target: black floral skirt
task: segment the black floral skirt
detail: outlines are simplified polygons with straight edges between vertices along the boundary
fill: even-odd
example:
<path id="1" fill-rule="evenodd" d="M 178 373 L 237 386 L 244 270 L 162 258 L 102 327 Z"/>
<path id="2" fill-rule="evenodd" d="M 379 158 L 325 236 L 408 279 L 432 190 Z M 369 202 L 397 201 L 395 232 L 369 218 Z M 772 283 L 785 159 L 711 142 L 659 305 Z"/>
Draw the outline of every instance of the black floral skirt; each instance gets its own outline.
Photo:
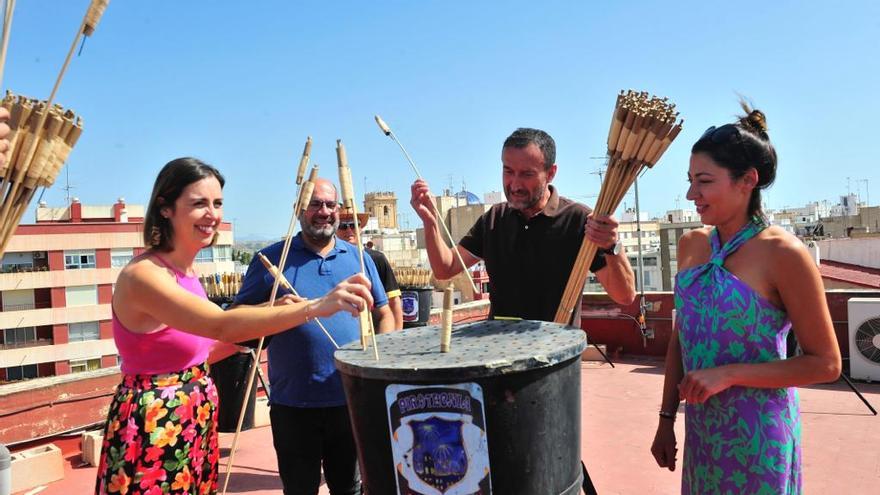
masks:
<path id="1" fill-rule="evenodd" d="M 124 375 L 111 404 L 103 441 L 95 493 L 99 495 L 110 494 L 136 495 L 183 494 L 215 494 L 217 489 L 219 450 L 217 428 L 217 392 L 204 363 L 179 372 L 156 375 Z"/>

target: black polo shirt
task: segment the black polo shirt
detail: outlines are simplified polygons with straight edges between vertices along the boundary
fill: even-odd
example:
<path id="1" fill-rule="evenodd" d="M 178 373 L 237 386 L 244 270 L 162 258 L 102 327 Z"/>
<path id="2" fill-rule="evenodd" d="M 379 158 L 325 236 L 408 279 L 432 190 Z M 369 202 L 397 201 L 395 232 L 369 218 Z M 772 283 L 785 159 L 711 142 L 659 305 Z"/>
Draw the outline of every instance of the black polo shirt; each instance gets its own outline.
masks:
<path id="1" fill-rule="evenodd" d="M 484 260 L 490 279 L 490 317 L 516 317 L 525 319 L 553 321 L 585 234 L 585 223 L 591 210 L 585 206 L 558 195 L 557 189 L 550 185 L 551 195 L 545 208 L 532 218 L 526 219 L 520 211 L 510 207 L 506 202 L 497 204 L 481 216 L 459 244 L 473 255 Z M 604 256 L 597 255 L 590 268 L 594 273 L 606 265 Z"/>
<path id="2" fill-rule="evenodd" d="M 368 248 L 363 249 L 372 259 L 376 266 L 379 277 L 383 284 L 386 294 L 389 299 L 401 296 L 400 288 L 389 262 L 386 257 L 382 252 Z"/>

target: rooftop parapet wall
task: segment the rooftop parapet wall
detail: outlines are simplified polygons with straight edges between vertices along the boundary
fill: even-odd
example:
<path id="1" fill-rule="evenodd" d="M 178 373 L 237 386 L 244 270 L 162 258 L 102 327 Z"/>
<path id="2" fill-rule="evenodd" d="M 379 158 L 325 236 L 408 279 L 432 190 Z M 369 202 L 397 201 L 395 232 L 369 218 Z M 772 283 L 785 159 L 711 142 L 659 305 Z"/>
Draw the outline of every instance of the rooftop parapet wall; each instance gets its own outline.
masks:
<path id="1" fill-rule="evenodd" d="M 844 238 L 842 239 L 831 239 L 815 241 L 819 248 L 820 256 L 821 260 L 828 260 L 833 261 L 866 267 L 880 269 L 880 238 Z"/>

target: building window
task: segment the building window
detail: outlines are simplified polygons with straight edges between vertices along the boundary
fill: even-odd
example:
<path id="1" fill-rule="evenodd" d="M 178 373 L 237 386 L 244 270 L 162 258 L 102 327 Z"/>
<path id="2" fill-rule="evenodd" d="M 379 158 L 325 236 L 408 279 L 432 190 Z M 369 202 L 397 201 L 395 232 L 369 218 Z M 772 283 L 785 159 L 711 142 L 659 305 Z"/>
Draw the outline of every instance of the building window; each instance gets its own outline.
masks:
<path id="1" fill-rule="evenodd" d="M 15 366 L 6 368 L 7 381 L 15 381 L 25 379 L 29 379 L 38 377 L 38 369 L 36 364 L 30 364 L 32 365 Z"/>
<path id="2" fill-rule="evenodd" d="M 2 296 L 2 307 L 3 311 L 20 311 L 34 309 L 35 305 L 34 289 L 17 289 L 15 290 L 11 290 L 3 291 Z"/>
<path id="3" fill-rule="evenodd" d="M 17 272 L 26 272 L 33 271 L 34 261 L 32 252 L 15 252 L 4 254 L 2 260 L 2 273 Z"/>
<path id="4" fill-rule="evenodd" d="M 101 368 L 101 358 L 92 358 L 94 359 L 72 360 L 69 362 L 70 366 L 70 372 L 72 373 L 90 371 L 97 370 Z"/>
<path id="5" fill-rule="evenodd" d="M 643 257 L 643 266 L 657 266 L 657 261 L 658 261 L 656 257 Z"/>
<path id="6" fill-rule="evenodd" d="M 209 263 L 214 261 L 213 256 L 213 247 L 207 247 L 200 250 L 197 254 L 195 260 L 196 263 Z"/>
<path id="7" fill-rule="evenodd" d="M 4 345 L 12 347 L 21 346 L 36 341 L 36 334 L 35 327 L 23 327 L 21 328 L 3 329 L 4 337 Z"/>
<path id="8" fill-rule="evenodd" d="M 67 307 L 82 306 L 94 305 L 98 304 L 98 300 L 97 285 L 87 285 L 85 286 L 70 286 L 65 288 L 65 298 Z"/>
<path id="9" fill-rule="evenodd" d="M 124 267 L 133 257 L 133 248 L 112 248 L 111 251 L 111 267 L 118 268 Z"/>
<path id="10" fill-rule="evenodd" d="M 73 323 L 69 324 L 69 342 L 80 342 L 94 340 L 98 340 L 100 336 L 99 326 L 98 322 L 83 322 L 79 323 Z"/>
<path id="11" fill-rule="evenodd" d="M 72 251 L 64 251 L 65 269 L 78 269 L 95 268 L 95 250 L 76 250 Z"/>
<path id="12" fill-rule="evenodd" d="M 386 204 L 384 207 L 383 205 L 383 216 L 387 217 L 389 214 L 389 208 Z"/>
<path id="13" fill-rule="evenodd" d="M 231 261 L 232 246 L 227 245 L 222 246 L 213 246 L 213 261 L 220 262 L 226 262 Z"/>

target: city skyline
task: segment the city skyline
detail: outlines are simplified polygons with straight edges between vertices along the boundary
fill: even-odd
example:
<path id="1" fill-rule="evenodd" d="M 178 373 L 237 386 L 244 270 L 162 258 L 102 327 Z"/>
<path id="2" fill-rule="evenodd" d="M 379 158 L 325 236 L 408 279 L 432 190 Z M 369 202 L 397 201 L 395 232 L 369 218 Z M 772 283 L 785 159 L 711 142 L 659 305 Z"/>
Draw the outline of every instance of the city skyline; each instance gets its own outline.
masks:
<path id="1" fill-rule="evenodd" d="M 616 92 L 631 88 L 669 97 L 683 114 L 685 129 L 654 170 L 649 170 L 640 183 L 640 209 L 656 214 L 692 205 L 685 197 L 688 149 L 707 126 L 731 121 L 738 112 L 737 94 L 745 95 L 765 111 L 780 158 L 778 181 L 764 196 L 769 208 L 799 207 L 813 201 L 835 201 L 849 191 L 877 203 L 880 167 L 872 166 L 871 139 L 880 102 L 863 94 L 880 83 L 871 48 L 880 32 L 880 6 L 868 1 L 851 2 L 846 9 L 813 2 L 742 2 L 728 12 L 704 3 L 599 5 L 549 1 L 539 9 L 526 2 L 465 4 L 418 2 L 303 4 L 269 1 L 243 9 L 231 2 L 173 4 L 163 9 L 134 2 L 114 2 L 69 69 L 56 101 L 83 116 L 86 130 L 67 164 L 73 195 L 90 204 L 111 204 L 121 195 L 130 203 L 146 203 L 154 177 L 164 163 L 179 156 L 193 155 L 217 166 L 227 177 L 225 217 L 241 226 L 236 235 L 277 237 L 284 233 L 294 195 L 293 176 L 307 135 L 314 139 L 312 157 L 327 178 L 336 179 L 335 139 L 345 142 L 358 196 L 371 191 L 394 191 L 400 202 L 401 223 L 415 229 L 420 223 L 406 204 L 414 175 L 397 147 L 376 128 L 372 115 L 381 114 L 410 152 L 436 195 L 453 183 L 478 194 L 501 189 L 500 146 L 516 126 L 545 128 L 557 140 L 559 173 L 555 181 L 562 194 L 591 206 L 599 189 L 599 169 Z M 33 0 L 16 5 L 3 88 L 45 99 L 88 2 Z M 65 203 L 65 174 L 42 198 L 52 206 Z M 632 193 L 623 202 L 634 207 Z"/>

